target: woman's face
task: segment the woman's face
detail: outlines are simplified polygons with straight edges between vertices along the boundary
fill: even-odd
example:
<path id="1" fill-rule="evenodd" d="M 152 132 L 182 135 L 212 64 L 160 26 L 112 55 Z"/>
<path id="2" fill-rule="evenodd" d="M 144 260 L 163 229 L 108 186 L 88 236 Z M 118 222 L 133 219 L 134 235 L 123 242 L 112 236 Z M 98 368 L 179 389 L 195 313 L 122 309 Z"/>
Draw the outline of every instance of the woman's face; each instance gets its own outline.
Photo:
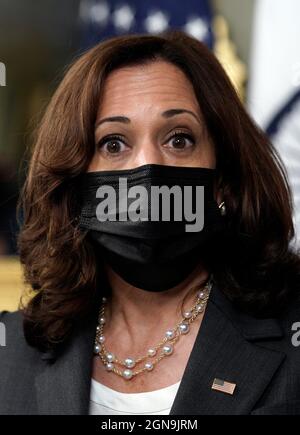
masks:
<path id="1" fill-rule="evenodd" d="M 215 168 L 215 153 L 213 145 L 207 134 L 203 118 L 192 85 L 181 70 L 174 65 L 163 61 L 159 61 L 143 66 L 136 66 L 126 67 L 113 71 L 106 80 L 104 91 L 99 108 L 95 125 L 95 138 L 96 148 L 94 156 L 87 171 L 123 169 L 129 169 L 152 163 L 164 165 L 185 166 Z"/>

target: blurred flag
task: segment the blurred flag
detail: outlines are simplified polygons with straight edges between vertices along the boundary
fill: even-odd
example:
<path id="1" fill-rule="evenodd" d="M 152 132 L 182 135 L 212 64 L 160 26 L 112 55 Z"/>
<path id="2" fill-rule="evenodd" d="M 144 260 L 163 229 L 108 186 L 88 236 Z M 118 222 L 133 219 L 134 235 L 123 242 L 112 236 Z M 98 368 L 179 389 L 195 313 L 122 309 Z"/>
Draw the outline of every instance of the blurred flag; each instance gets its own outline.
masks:
<path id="1" fill-rule="evenodd" d="M 293 193 L 295 210 L 294 219 L 297 236 L 296 243 L 300 245 L 300 53 L 299 49 L 300 33 L 299 19 L 300 15 L 300 0 L 257 0 L 255 10 L 251 60 L 250 65 L 250 78 L 248 96 L 248 103 L 250 111 L 256 121 L 269 135 L 272 141 L 278 150 L 286 167 Z"/>
<path id="2" fill-rule="evenodd" d="M 82 36 L 82 48 L 87 48 L 107 37 L 133 33 L 145 33 L 156 34 L 171 28 L 175 28 L 183 30 L 189 34 L 202 41 L 211 48 L 213 47 L 212 18 L 212 13 L 209 0 L 190 0 L 182 2 L 171 0 L 130 0 L 126 1 L 114 0 L 81 0 L 80 5 L 79 14 L 83 33 Z"/>

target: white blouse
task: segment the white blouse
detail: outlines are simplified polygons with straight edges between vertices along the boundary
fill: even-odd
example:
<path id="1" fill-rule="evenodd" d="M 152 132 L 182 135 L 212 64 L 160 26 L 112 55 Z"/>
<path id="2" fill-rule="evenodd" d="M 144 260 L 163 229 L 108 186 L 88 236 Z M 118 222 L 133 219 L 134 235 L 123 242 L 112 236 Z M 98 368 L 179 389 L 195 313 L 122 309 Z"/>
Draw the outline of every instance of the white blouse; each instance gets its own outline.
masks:
<path id="1" fill-rule="evenodd" d="M 174 401 L 180 382 L 180 381 L 164 388 L 148 392 L 134 393 L 123 393 L 112 389 L 100 383 L 92 378 L 91 381 L 90 400 L 89 415 L 152 415 L 168 415 Z"/>

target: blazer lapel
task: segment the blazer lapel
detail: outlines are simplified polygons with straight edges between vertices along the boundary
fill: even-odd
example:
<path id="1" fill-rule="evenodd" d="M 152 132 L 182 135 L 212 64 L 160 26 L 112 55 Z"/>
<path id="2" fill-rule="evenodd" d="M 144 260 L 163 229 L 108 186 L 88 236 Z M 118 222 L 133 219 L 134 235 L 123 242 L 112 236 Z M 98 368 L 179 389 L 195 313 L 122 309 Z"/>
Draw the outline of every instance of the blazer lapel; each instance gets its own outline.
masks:
<path id="1" fill-rule="evenodd" d="M 259 320 L 235 311 L 229 301 L 214 284 L 202 323 L 197 336 L 178 390 L 169 415 L 206 415 L 249 414 L 285 358 L 285 354 L 280 352 L 264 348 L 261 340 L 272 338 L 281 338 L 283 333 L 279 323 L 274 319 Z M 237 385 L 232 395 L 211 389 L 215 377 Z M 257 340 L 261 341 L 257 344 L 251 343 Z"/>

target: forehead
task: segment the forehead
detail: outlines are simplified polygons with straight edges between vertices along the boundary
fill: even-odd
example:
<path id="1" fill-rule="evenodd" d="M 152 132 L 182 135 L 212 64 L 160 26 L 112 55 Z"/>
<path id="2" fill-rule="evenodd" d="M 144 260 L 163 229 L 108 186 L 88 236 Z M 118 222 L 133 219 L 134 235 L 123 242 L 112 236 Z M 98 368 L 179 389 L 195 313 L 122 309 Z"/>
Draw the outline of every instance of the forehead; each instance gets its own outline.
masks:
<path id="1" fill-rule="evenodd" d="M 162 108 L 168 108 L 169 104 L 176 103 L 187 109 L 192 109 L 200 114 L 200 110 L 192 84 L 183 72 L 179 68 L 172 64 L 164 61 L 157 61 L 144 65 L 140 65 L 124 67 L 111 72 L 105 81 L 101 100 L 98 111 L 100 115 L 109 114 L 109 115 L 118 114 L 122 112 L 150 110 L 155 111 L 161 111 Z"/>

